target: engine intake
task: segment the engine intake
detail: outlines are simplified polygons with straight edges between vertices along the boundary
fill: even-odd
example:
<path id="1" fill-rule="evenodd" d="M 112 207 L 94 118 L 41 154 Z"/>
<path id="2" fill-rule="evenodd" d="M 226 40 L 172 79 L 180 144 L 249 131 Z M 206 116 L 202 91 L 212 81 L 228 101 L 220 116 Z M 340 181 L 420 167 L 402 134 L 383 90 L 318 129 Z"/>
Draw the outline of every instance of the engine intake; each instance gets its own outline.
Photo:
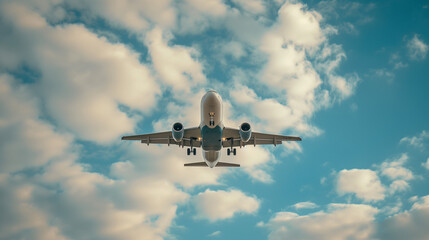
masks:
<path id="1" fill-rule="evenodd" d="M 250 124 L 245 122 L 240 125 L 239 132 L 240 137 L 242 142 L 248 142 L 250 140 L 251 136 L 251 128 Z"/>
<path id="2" fill-rule="evenodd" d="M 178 122 L 177 122 L 173 124 L 172 131 L 172 136 L 175 141 L 178 142 L 182 141 L 184 134 L 184 128 L 182 123 Z"/>

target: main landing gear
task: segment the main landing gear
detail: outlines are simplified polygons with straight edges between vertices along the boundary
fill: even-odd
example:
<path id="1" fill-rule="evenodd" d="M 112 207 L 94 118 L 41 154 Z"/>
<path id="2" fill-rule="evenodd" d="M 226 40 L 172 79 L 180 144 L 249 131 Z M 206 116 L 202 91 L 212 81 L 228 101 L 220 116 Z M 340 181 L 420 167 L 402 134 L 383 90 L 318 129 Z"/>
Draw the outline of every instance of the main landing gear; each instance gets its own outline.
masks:
<path id="1" fill-rule="evenodd" d="M 190 155 L 192 151 L 193 155 L 196 155 L 196 148 L 191 148 L 193 149 L 189 148 L 187 150 L 187 155 Z"/>
<path id="2" fill-rule="evenodd" d="M 230 155 L 232 151 L 233 155 L 236 155 L 236 149 L 234 148 L 230 149 L 229 147 L 227 150 L 227 155 Z"/>

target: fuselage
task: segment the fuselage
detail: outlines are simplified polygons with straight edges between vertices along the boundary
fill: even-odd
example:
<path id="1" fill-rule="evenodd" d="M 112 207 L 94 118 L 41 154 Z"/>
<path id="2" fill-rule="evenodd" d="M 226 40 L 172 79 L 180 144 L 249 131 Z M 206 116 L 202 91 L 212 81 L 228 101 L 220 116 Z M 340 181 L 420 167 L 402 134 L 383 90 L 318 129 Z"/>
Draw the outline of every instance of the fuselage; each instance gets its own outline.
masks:
<path id="1" fill-rule="evenodd" d="M 224 126 L 222 120 L 223 118 L 222 99 L 218 93 L 214 91 L 209 91 L 202 97 L 201 104 L 201 121 L 200 125 L 202 141 L 202 153 L 205 161 L 210 168 L 215 167 L 220 157 L 222 145 L 222 133 Z"/>

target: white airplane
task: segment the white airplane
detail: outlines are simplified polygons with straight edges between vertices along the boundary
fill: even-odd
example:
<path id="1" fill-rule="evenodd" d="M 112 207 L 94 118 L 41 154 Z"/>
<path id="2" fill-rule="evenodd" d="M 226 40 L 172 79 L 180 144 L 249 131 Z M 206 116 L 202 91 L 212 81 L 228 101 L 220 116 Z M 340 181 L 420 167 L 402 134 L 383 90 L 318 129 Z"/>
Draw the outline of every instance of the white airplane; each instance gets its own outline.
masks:
<path id="1" fill-rule="evenodd" d="M 261 145 L 272 144 L 275 146 L 283 141 L 301 141 L 300 137 L 289 136 L 269 134 L 265 133 L 253 132 L 249 123 L 242 123 L 238 129 L 225 127 L 222 121 L 222 116 L 223 112 L 222 105 L 222 98 L 216 91 L 210 90 L 202 97 L 201 104 L 201 122 L 199 126 L 185 129 L 182 123 L 178 122 L 174 123 L 171 131 L 160 132 L 140 135 L 126 136 L 122 137 L 122 140 L 139 140 L 143 143 L 150 144 L 171 144 L 183 147 L 187 147 L 187 155 L 191 154 L 196 155 L 196 148 L 202 147 L 203 162 L 187 163 L 183 166 L 220 167 L 240 167 L 239 164 L 219 162 L 222 147 L 227 148 L 227 155 L 231 154 L 236 155 L 236 147 L 244 147 L 247 145 Z"/>

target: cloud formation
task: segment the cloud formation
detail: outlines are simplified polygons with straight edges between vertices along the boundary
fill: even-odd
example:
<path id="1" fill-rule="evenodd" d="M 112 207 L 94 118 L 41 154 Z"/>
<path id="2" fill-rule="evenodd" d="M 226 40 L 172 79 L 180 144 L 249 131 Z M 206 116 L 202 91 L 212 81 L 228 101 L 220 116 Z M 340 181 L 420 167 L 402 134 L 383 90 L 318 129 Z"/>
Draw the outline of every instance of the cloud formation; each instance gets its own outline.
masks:
<path id="1" fill-rule="evenodd" d="M 339 195 L 343 195 L 349 193 L 355 194 L 356 197 L 364 200 L 365 201 L 375 201 L 384 200 L 386 188 L 382 185 L 376 172 L 368 169 L 354 169 L 348 170 L 344 169 L 339 172 L 338 175 L 336 190 Z"/>
<path id="2" fill-rule="evenodd" d="M 194 197 L 193 202 L 197 212 L 197 217 L 207 219 L 211 221 L 215 221 L 230 218 L 239 213 L 244 214 L 250 214 L 254 213 L 259 209 L 260 201 L 255 197 L 245 195 L 244 193 L 238 190 L 233 190 L 225 191 L 221 190 L 215 191 L 208 189 L 204 192 L 200 193 Z"/>
<path id="3" fill-rule="evenodd" d="M 345 77 L 337 75 L 336 71 L 345 56 L 341 46 L 328 43 L 329 36 L 336 30 L 322 23 L 320 14 L 301 3 L 289 1 L 279 6 L 278 18 L 268 19 L 266 2 L 254 0 L 250 2 L 236 1 L 230 6 L 223 1 L 213 0 L 203 3 L 191 0 L 178 3 L 169 0 L 153 2 L 143 1 L 18 1 L 0 2 L 0 71 L 11 73 L 0 75 L 0 196 L 7 196 L 0 202 L 1 216 L 0 238 L 55 239 L 161 239 L 167 237 L 180 205 L 191 202 L 195 204 L 197 217 L 215 221 L 232 218 L 239 214 L 255 214 L 262 203 L 258 198 L 238 190 L 206 190 L 192 197 L 192 189 L 221 184 L 220 178 L 234 173 L 227 169 L 195 169 L 183 168 L 183 162 L 200 161 L 200 156 L 185 158 L 183 149 L 152 145 L 150 149 L 137 143 L 116 144 L 122 134 L 133 132 L 145 124 L 145 129 L 166 130 L 178 119 L 188 126 L 196 126 L 199 122 L 199 102 L 205 88 L 217 87 L 225 92 L 225 114 L 236 127 L 245 117 L 232 114 L 247 104 L 253 104 L 256 108 L 247 117 L 261 130 L 287 130 L 315 135 L 322 132 L 310 123 L 313 113 L 351 96 L 356 88 L 357 77 Z M 238 68 L 234 63 L 239 62 L 260 66 L 242 78 L 237 77 L 231 82 L 222 81 L 213 71 L 212 65 L 203 54 L 211 45 L 193 42 L 183 46 L 183 39 L 187 36 L 195 37 L 207 30 L 220 30 L 229 36 L 220 52 L 231 69 Z M 270 173 L 271 165 L 277 162 L 270 150 L 262 147 L 248 147 L 239 152 L 236 160 L 251 180 L 267 183 L 275 182 Z M 95 148 L 108 148 L 109 157 L 93 156 L 89 160 L 84 158 L 85 153 Z M 27 71 L 31 74 L 31 78 L 12 77 Z M 293 143 L 285 146 L 292 150 L 301 151 L 299 146 Z M 297 208 L 311 208 L 316 204 L 300 203 Z M 100 170 L 96 165 L 105 160 L 106 169 Z M 168 102 L 160 103 L 160 96 L 168 96 Z M 259 89 L 266 89 L 270 94 L 265 94 Z"/>
<path id="4" fill-rule="evenodd" d="M 307 215 L 301 215 L 291 212 L 277 212 L 264 226 L 270 230 L 269 240 L 283 239 L 330 239 L 334 240 L 351 239 L 369 239 L 374 232 L 373 222 L 378 211 L 377 209 L 369 205 L 353 204 L 330 204 L 326 211 L 322 211 L 311 213 Z"/>
<path id="5" fill-rule="evenodd" d="M 408 40 L 407 44 L 406 44 L 408 51 L 409 57 L 413 60 L 421 60 L 425 59 L 428 51 L 429 50 L 428 45 L 423 42 L 424 41 L 420 39 L 419 35 L 415 34 L 412 39 Z"/>

